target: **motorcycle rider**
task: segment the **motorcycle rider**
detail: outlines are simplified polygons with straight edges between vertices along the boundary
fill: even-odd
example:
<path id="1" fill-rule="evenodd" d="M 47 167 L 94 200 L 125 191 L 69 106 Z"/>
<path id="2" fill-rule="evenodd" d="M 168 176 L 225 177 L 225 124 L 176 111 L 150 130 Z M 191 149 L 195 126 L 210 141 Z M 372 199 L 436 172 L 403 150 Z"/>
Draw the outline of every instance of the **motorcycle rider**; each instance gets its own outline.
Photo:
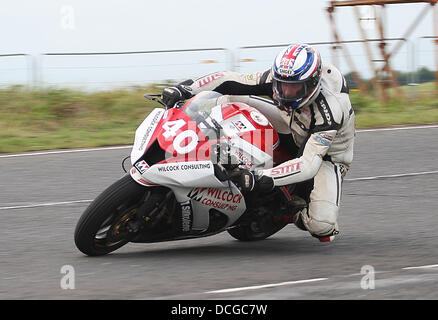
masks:
<path id="1" fill-rule="evenodd" d="M 269 191 L 275 187 L 302 183 L 306 185 L 304 197 L 308 203 L 307 207 L 301 210 L 293 219 L 297 227 L 307 231 L 322 242 L 332 241 L 339 230 L 337 222 L 340 204 L 342 181 L 352 162 L 355 131 L 355 116 L 349 98 L 349 90 L 345 79 L 338 69 L 330 64 L 322 63 L 320 54 L 316 49 L 306 44 L 297 43 L 282 49 L 276 57 L 270 70 L 247 75 L 229 71 L 213 73 L 195 80 L 189 79 L 173 87 L 164 88 L 161 100 L 169 106 L 173 106 L 177 101 L 190 98 L 201 91 L 210 90 L 225 94 L 223 103 L 230 102 L 244 102 L 256 108 L 265 115 L 280 135 L 282 145 L 288 143 L 285 137 L 292 137 L 295 157 L 273 168 L 252 172 L 242 169 L 242 188 L 248 191 L 256 188 L 260 191 Z M 268 95 L 272 100 L 259 97 Z"/>

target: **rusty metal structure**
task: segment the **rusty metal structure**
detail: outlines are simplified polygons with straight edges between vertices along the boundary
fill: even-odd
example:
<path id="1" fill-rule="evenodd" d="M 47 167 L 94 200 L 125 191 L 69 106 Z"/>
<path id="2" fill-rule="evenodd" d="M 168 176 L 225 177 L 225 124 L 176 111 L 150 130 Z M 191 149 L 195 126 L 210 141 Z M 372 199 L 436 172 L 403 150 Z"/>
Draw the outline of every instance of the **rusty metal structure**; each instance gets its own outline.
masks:
<path id="1" fill-rule="evenodd" d="M 341 49 L 352 74 L 354 80 L 361 91 L 367 92 L 367 88 L 362 82 L 353 61 L 350 57 L 347 47 L 343 45 L 335 23 L 334 16 L 335 8 L 346 7 L 353 7 L 354 13 L 357 20 L 360 33 L 370 68 L 374 76 L 371 80 L 371 82 L 376 91 L 379 100 L 386 101 L 387 95 L 385 88 L 392 87 L 398 96 L 402 95 L 395 72 L 391 69 L 390 58 L 394 56 L 407 39 L 424 16 L 429 10 L 433 11 L 433 29 L 434 36 L 430 37 L 434 42 L 435 61 L 436 65 L 435 76 L 435 81 L 438 92 L 438 6 L 436 6 L 438 0 L 364 0 L 352 0 L 350 1 L 330 1 L 330 5 L 327 9 L 333 37 L 335 43 L 332 47 L 333 51 Z M 412 4 L 415 3 L 428 3 L 414 20 L 400 39 L 394 46 L 390 52 L 387 51 L 384 25 L 383 23 L 385 6 L 393 4 Z M 375 13 L 377 8 L 379 14 L 373 19 L 377 26 L 380 38 L 378 46 L 380 54 L 380 59 L 374 59 L 370 46 L 370 40 L 367 35 L 366 31 L 361 24 L 361 18 L 359 14 L 358 6 L 372 6 Z M 382 62 L 384 67 L 376 67 L 376 62 Z"/>

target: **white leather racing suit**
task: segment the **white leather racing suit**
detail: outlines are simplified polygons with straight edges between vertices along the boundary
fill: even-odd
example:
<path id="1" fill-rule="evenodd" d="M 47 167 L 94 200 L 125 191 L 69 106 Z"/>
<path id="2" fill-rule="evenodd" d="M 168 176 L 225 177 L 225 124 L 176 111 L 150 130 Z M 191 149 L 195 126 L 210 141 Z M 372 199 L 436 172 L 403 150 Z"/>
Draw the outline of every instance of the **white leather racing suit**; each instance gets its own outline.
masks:
<path id="1" fill-rule="evenodd" d="M 181 85 L 193 94 L 208 90 L 216 91 L 226 95 L 221 102 L 243 102 L 255 107 L 267 117 L 279 134 L 291 134 L 296 145 L 300 150 L 296 158 L 285 162 L 271 169 L 262 170 L 262 174 L 273 178 L 275 187 L 298 183 L 305 181 L 313 181 L 308 198 L 309 206 L 301 211 L 301 220 L 307 230 L 314 236 L 321 238 L 333 235 L 338 233 L 337 221 L 341 197 L 342 180 L 350 166 L 353 159 L 353 148 L 355 132 L 355 116 L 349 98 L 347 85 L 345 79 L 334 65 L 323 64 L 322 68 L 321 91 L 310 101 L 304 106 L 289 113 L 279 110 L 271 100 L 259 96 L 267 96 L 272 98 L 272 85 L 270 71 L 246 75 L 230 71 L 213 73 L 195 80 L 184 81 Z"/>

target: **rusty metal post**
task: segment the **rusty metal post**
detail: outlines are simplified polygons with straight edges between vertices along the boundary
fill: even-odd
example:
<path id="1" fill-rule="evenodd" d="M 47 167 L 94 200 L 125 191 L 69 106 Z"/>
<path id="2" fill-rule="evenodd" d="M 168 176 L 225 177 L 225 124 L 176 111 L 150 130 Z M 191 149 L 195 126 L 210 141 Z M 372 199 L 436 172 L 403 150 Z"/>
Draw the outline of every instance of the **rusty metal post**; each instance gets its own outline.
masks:
<path id="1" fill-rule="evenodd" d="M 379 75 L 378 71 L 375 67 L 373 60 L 373 56 L 372 51 L 369 45 L 367 32 L 366 31 L 363 27 L 361 23 L 361 19 L 359 10 L 355 5 L 353 8 L 356 18 L 361 36 L 364 41 L 363 42 L 364 47 L 368 60 L 370 69 L 372 70 L 374 77 L 370 80 L 377 94 L 379 100 L 383 100 L 384 98 L 384 94 L 383 89 L 378 80 Z"/>
<path id="2" fill-rule="evenodd" d="M 433 14 L 433 24 L 435 43 L 434 41 L 435 61 L 436 66 L 435 75 L 436 90 L 438 94 L 438 9 L 436 5 L 438 0 L 349 0 L 351 1 L 345 0 L 343 1 L 330 1 L 330 10 L 333 11 L 335 7 L 342 7 L 372 5 L 380 5 L 382 9 L 382 14 L 384 5 L 395 4 L 428 3 L 432 6 Z M 382 40 L 379 46 L 380 52 L 383 59 L 379 61 L 384 62 L 384 66 L 376 72 L 386 72 L 390 79 L 392 86 L 398 95 L 401 96 L 402 94 L 395 72 L 391 69 L 389 61 L 392 56 L 394 56 L 403 43 L 405 43 L 407 38 L 421 20 L 425 10 L 423 10 L 417 17 L 407 31 L 402 39 L 404 42 L 400 41 L 389 54 L 385 51 L 384 32 L 383 25 L 381 19 L 377 19 L 380 35 Z"/>
<path id="3" fill-rule="evenodd" d="M 399 84 L 395 73 L 390 66 L 389 57 L 389 56 L 385 49 L 386 45 L 386 44 L 383 39 L 385 38 L 384 32 L 383 19 L 384 9 L 384 5 L 381 5 L 381 9 L 380 14 L 376 21 L 378 26 L 380 36 L 382 40 L 383 41 L 379 44 L 379 48 L 384 62 L 384 66 L 383 68 L 386 72 L 390 78 L 391 86 L 396 90 L 398 95 L 401 96 L 404 95 L 399 87 Z"/>
<path id="4" fill-rule="evenodd" d="M 327 10 L 332 31 L 336 44 L 335 45 L 340 47 L 344 52 L 344 55 L 348 65 L 351 70 L 351 73 L 354 80 L 359 88 L 360 92 L 367 93 L 367 89 L 364 85 L 357 72 L 354 64 L 346 47 L 342 45 L 341 44 L 341 40 L 337 31 L 336 26 L 333 15 L 334 9 L 334 7 L 328 7 Z"/>

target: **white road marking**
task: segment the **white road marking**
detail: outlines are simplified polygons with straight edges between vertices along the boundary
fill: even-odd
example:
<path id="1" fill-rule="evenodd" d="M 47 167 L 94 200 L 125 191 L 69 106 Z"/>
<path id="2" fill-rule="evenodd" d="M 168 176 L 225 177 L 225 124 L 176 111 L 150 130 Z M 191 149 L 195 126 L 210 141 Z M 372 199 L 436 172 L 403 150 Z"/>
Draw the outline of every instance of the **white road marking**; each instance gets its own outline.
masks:
<path id="1" fill-rule="evenodd" d="M 59 150 L 39 152 L 35 152 L 12 154 L 0 155 L 0 158 L 4 158 L 19 157 L 41 155 L 62 154 L 66 153 L 89 152 L 98 151 L 115 150 L 133 148 L 130 144 L 129 146 L 123 146 L 105 147 L 81 149 Z M 74 200 L 70 201 L 54 202 L 42 203 L 38 203 L 23 205 L 0 207 L 0 210 L 20 209 L 41 207 L 63 205 L 78 203 L 86 203 L 94 201 L 92 200 Z M 343 181 L 363 181 L 389 178 L 393 178 L 413 176 L 433 174 L 437 174 L 438 171 L 427 171 L 425 172 L 419 172 L 388 175 L 364 177 L 345 179 Z M 365 129 L 357 130 L 357 132 L 374 132 L 383 131 L 406 130 L 438 128 L 438 125 L 425 125 L 423 126 L 400 127 L 390 128 Z"/>
<path id="2" fill-rule="evenodd" d="M 124 145 L 126 146 L 103 147 L 89 148 L 79 149 L 57 150 L 48 151 L 30 152 L 12 154 L 8 154 L 0 155 L 0 158 L 25 157 L 26 156 L 49 155 L 56 154 L 87 152 L 100 151 L 126 149 L 132 148 L 132 145 Z M 430 125 L 413 126 L 399 127 L 381 128 L 369 129 L 360 129 L 356 130 L 357 133 L 368 132 L 391 131 L 404 130 L 427 129 L 434 128 L 438 128 L 438 125 L 432 124 Z"/>
<path id="3" fill-rule="evenodd" d="M 360 133 L 363 132 L 370 132 L 389 131 L 408 130 L 422 129 L 437 128 L 438 128 L 438 125 L 424 125 L 420 126 L 415 126 L 395 127 L 385 128 L 365 129 L 359 129 L 355 131 Z"/>
<path id="4" fill-rule="evenodd" d="M 259 289 L 275 287 L 291 285 L 298 284 L 314 282 L 327 280 L 329 278 L 317 278 L 313 279 L 301 280 L 293 281 L 289 281 L 285 282 L 277 283 L 262 285 L 243 287 L 224 289 L 210 291 L 204 292 L 207 293 L 227 293 L 240 291 L 255 290 Z"/>
<path id="5" fill-rule="evenodd" d="M 128 146 L 124 146 L 104 147 L 90 148 L 80 149 L 58 150 L 49 151 L 33 152 L 10 154 L 0 155 L 0 158 L 7 158 L 18 157 L 33 156 L 42 155 L 61 154 L 70 153 L 87 152 L 100 151 L 115 150 L 132 148 L 132 144 Z"/>
<path id="6" fill-rule="evenodd" d="M 403 270 L 420 269 L 421 269 L 438 268 L 438 264 L 434 264 L 436 265 L 428 265 L 420 266 L 410 267 L 406 267 L 402 268 Z"/>
<path id="7" fill-rule="evenodd" d="M 33 208 L 51 206 L 66 205 L 78 203 L 88 203 L 93 201 L 93 199 L 88 199 L 86 200 L 77 200 L 57 202 L 37 203 L 23 205 L 11 206 L 0 207 L 0 210 L 25 209 L 28 208 Z M 348 182 L 359 181 L 365 181 L 381 179 L 390 178 L 406 177 L 413 176 L 433 174 L 438 174 L 438 171 L 429 171 L 425 172 L 421 172 L 389 175 L 378 176 L 362 177 L 358 178 L 344 179 L 344 181 L 350 181 Z"/>
<path id="8" fill-rule="evenodd" d="M 28 208 L 42 207 L 51 206 L 64 205 L 78 203 L 86 203 L 94 201 L 92 200 L 74 200 L 72 201 L 55 202 L 43 203 L 37 203 L 25 205 L 12 206 L 0 207 L 0 210 L 21 209 Z"/>
<path id="9" fill-rule="evenodd" d="M 240 291 L 255 290 L 283 286 L 305 283 L 309 283 L 316 282 L 333 279 L 337 279 L 338 280 L 354 276 L 362 275 L 362 273 L 357 274 L 342 275 L 338 275 L 332 276 L 328 278 L 319 278 L 303 280 L 292 281 L 277 283 L 262 285 L 258 285 L 225 289 L 215 290 L 204 292 L 204 294 L 231 293 Z M 400 279 L 396 280 L 396 281 L 390 278 L 378 280 L 380 287 L 384 282 L 388 283 L 386 285 L 395 283 L 398 284 L 402 282 L 408 282 L 423 281 L 411 276 L 410 275 L 409 279 L 402 281 Z M 437 268 L 438 264 L 433 265 L 429 265 L 413 267 L 405 267 L 400 270 L 421 269 Z M 384 271 L 375 272 L 375 273 L 386 274 L 398 271 L 395 268 L 394 270 Z M 338 285 L 338 281 L 335 283 Z"/>
<path id="10" fill-rule="evenodd" d="M 422 172 L 406 173 L 402 174 L 386 175 L 378 176 L 362 177 L 358 178 L 344 179 L 344 181 L 358 181 L 375 180 L 379 179 L 392 178 L 405 177 L 422 175 L 437 174 L 438 172 L 438 171 L 425 171 L 427 172 Z"/>

